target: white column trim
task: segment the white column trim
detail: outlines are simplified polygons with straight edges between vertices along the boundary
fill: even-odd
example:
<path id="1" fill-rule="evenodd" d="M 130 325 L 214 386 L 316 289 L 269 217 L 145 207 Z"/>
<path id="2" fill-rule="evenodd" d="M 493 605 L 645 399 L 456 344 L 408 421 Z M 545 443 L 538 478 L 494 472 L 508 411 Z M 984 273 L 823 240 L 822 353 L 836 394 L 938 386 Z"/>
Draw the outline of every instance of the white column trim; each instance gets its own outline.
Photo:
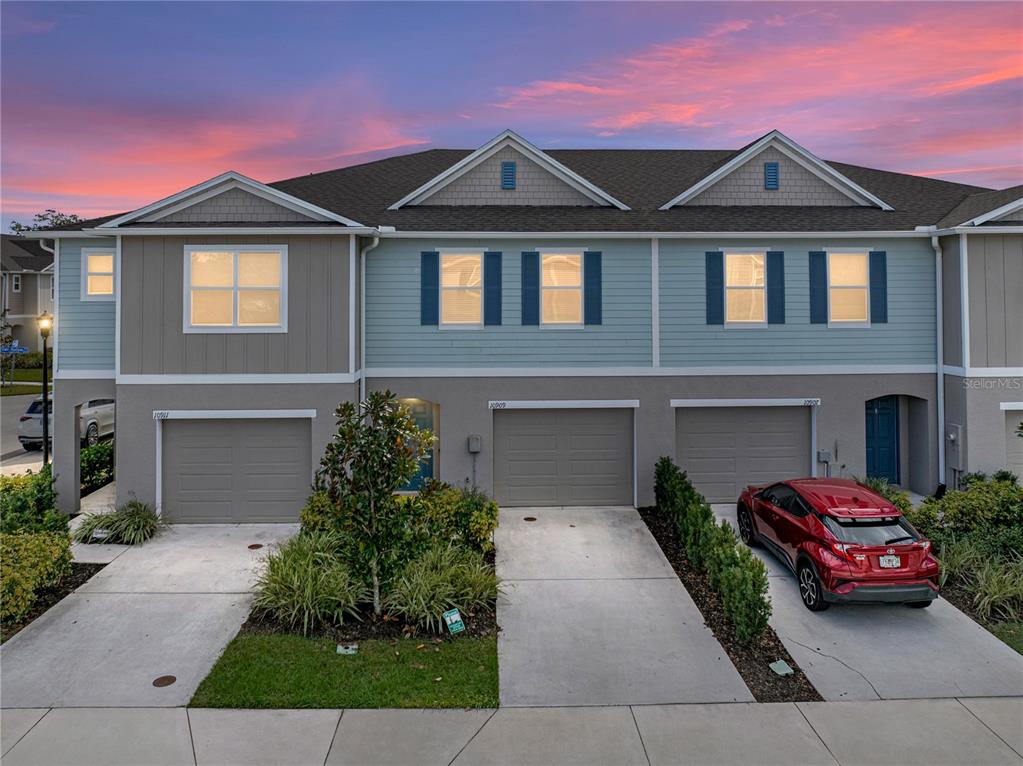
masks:
<path id="1" fill-rule="evenodd" d="M 968 264 L 968 251 L 967 234 L 961 232 L 959 236 L 960 254 L 960 279 L 962 354 L 962 364 L 965 369 L 970 369 L 970 338 Z"/>
<path id="2" fill-rule="evenodd" d="M 652 364 L 655 368 L 660 366 L 660 336 L 659 291 L 659 239 L 651 238 L 651 326 Z"/>
<path id="3" fill-rule="evenodd" d="M 348 373 L 355 374 L 356 348 L 356 282 L 357 238 L 353 233 L 349 238 L 349 269 L 348 273 L 349 289 L 349 358 Z"/>

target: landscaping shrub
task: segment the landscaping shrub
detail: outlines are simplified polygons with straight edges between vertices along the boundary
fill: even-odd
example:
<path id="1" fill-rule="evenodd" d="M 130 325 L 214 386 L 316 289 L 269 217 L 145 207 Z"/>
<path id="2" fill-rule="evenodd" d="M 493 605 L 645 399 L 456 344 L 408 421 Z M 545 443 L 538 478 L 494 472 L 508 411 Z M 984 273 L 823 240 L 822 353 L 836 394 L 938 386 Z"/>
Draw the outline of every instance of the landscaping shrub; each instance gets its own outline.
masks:
<path id="1" fill-rule="evenodd" d="M 300 512 L 301 527 L 303 532 L 329 531 L 336 527 L 335 510 L 328 493 L 324 490 L 314 490 L 307 500 Z"/>
<path id="2" fill-rule="evenodd" d="M 70 540 L 66 532 L 17 532 L 0 534 L 0 619 L 7 621 L 18 621 L 29 613 L 40 591 L 57 586 L 71 571 L 71 561 Z"/>
<path id="3" fill-rule="evenodd" d="M 771 613 L 771 606 L 767 591 L 767 574 L 765 565 L 744 546 L 740 546 L 733 528 L 725 522 L 716 523 L 711 509 L 686 476 L 669 458 L 662 457 L 655 466 L 655 494 L 659 511 L 667 517 L 676 529 L 685 548 L 687 557 L 695 569 L 706 573 L 711 586 L 721 595 L 723 608 L 733 624 L 737 641 L 753 642 L 763 634 Z"/>
<path id="4" fill-rule="evenodd" d="M 461 542 L 485 553 L 493 549 L 493 533 L 498 523 L 498 505 L 481 490 L 475 487 L 456 488 L 436 480 L 428 480 L 418 495 L 418 503 L 425 517 L 431 537 Z M 411 499 L 406 502 L 417 502 Z"/>
<path id="5" fill-rule="evenodd" d="M 268 556 L 265 568 L 255 586 L 254 609 L 292 628 L 300 628 L 304 636 L 319 626 L 342 624 L 346 616 L 358 617 L 357 606 L 368 597 L 367 587 L 340 561 L 337 554 L 342 542 L 337 533 L 322 532 L 304 532 L 280 545 Z"/>
<path id="6" fill-rule="evenodd" d="M 0 532 L 11 533 L 19 531 L 36 532 L 68 532 L 68 518 L 56 510 L 56 493 L 53 486 L 52 468 L 48 465 L 42 468 L 39 473 L 29 473 L 19 476 L 0 476 Z"/>
<path id="7" fill-rule="evenodd" d="M 893 504 L 904 515 L 910 513 L 913 508 L 909 493 L 897 486 L 889 483 L 887 479 L 879 477 L 867 477 L 865 478 L 857 478 L 857 483 L 881 496 Z"/>
<path id="8" fill-rule="evenodd" d="M 20 369 L 42 369 L 43 356 L 42 352 L 29 352 L 24 354 L 18 354 L 14 355 L 14 367 Z M 52 349 L 48 349 L 47 355 L 48 357 L 50 373 L 52 376 Z"/>
<path id="9" fill-rule="evenodd" d="M 160 532 L 165 525 L 164 520 L 146 503 L 134 498 L 113 511 L 87 515 L 74 531 L 74 541 L 86 543 L 103 543 L 137 545 L 144 543 Z"/>
<path id="10" fill-rule="evenodd" d="M 82 447 L 80 454 L 80 472 L 81 494 L 86 495 L 108 484 L 113 480 L 114 472 L 114 442 L 105 442 L 89 447 Z"/>
<path id="11" fill-rule="evenodd" d="M 402 618 L 409 623 L 436 633 L 442 632 L 444 627 L 442 613 L 455 607 L 468 614 L 478 608 L 491 609 L 497 596 L 498 584 L 496 575 L 480 553 L 464 546 L 448 544 L 435 546 L 407 566 L 393 581 L 385 603 L 388 613 Z"/>

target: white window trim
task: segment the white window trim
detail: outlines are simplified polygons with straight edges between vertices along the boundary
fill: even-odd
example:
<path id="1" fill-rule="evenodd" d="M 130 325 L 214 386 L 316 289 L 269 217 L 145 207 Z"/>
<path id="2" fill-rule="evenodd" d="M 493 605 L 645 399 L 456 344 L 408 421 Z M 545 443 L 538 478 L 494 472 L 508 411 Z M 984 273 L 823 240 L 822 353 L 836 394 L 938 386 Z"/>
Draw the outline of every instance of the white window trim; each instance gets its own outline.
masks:
<path id="1" fill-rule="evenodd" d="M 115 302 L 118 290 L 115 248 L 110 247 L 100 248 L 81 248 L 81 284 L 80 297 L 81 301 Z M 88 260 L 90 255 L 109 255 L 113 263 L 111 274 L 113 286 L 111 294 L 93 295 L 88 294 Z M 108 272 L 96 272 L 96 275 L 105 276 Z"/>
<path id="2" fill-rule="evenodd" d="M 872 327 L 870 315 L 871 302 L 870 285 L 870 253 L 873 247 L 863 248 L 823 248 L 826 255 L 826 282 L 828 313 L 828 327 L 838 329 L 868 329 Z M 867 299 L 866 303 L 867 315 L 867 321 L 832 321 L 831 278 L 831 254 L 862 254 L 866 257 L 867 279 L 865 286 Z M 860 289 L 859 287 L 845 286 L 854 289 Z M 843 289 L 843 287 L 838 287 L 834 289 Z"/>
<path id="3" fill-rule="evenodd" d="M 22 293 L 22 274 L 15 273 L 11 275 L 11 288 L 13 293 Z"/>
<path id="4" fill-rule="evenodd" d="M 767 248 L 722 248 L 724 273 L 724 325 L 726 329 L 759 329 L 768 327 L 767 314 L 768 309 L 767 282 Z M 762 255 L 764 259 L 764 283 L 762 287 L 745 287 L 737 286 L 730 288 L 728 284 L 728 275 L 727 260 L 729 254 L 736 255 Z M 765 317 L 761 320 L 728 320 L 728 289 L 739 290 L 753 290 L 760 289 L 764 295 L 763 305 Z"/>
<path id="5" fill-rule="evenodd" d="M 438 250 L 438 267 L 439 271 L 438 288 L 439 292 L 438 301 L 438 329 L 445 331 L 452 331 L 479 330 L 483 328 L 484 308 L 484 255 L 487 250 L 479 248 L 445 248 Z M 448 291 L 471 289 L 464 287 L 453 287 L 445 288 L 443 281 L 443 263 L 445 255 L 478 255 L 480 262 L 480 284 L 479 321 L 471 323 L 444 323 L 444 294 Z"/>
<path id="6" fill-rule="evenodd" d="M 203 245 L 185 245 L 183 256 L 183 307 L 182 326 L 184 334 L 278 334 L 287 332 L 288 312 L 288 245 L 229 245 L 205 244 Z M 234 295 L 234 322 L 237 322 L 237 253 L 242 252 L 279 252 L 281 256 L 280 303 L 281 320 L 279 325 L 271 326 L 207 326 L 203 325 L 193 326 L 191 322 L 191 293 L 190 274 L 192 253 L 205 251 L 230 252 L 234 254 L 235 279 L 232 288 Z"/>
<path id="7" fill-rule="evenodd" d="M 539 329 L 554 330 L 585 330 L 584 320 L 577 323 L 567 323 L 545 322 L 543 315 L 543 295 L 545 290 L 578 290 L 580 297 L 580 320 L 584 319 L 585 313 L 585 253 L 587 248 L 548 248 L 538 250 L 540 271 L 539 280 Z M 543 283 L 543 260 L 545 255 L 577 255 L 580 260 L 580 283 L 578 287 L 561 286 L 545 287 Z"/>

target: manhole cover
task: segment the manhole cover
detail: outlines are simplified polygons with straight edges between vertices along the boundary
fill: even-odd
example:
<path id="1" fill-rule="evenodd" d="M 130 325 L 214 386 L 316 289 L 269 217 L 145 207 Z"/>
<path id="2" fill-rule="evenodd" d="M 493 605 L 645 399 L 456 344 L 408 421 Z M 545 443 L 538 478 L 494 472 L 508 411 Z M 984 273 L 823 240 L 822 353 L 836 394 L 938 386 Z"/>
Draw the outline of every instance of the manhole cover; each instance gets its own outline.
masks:
<path id="1" fill-rule="evenodd" d="M 168 686 L 176 682 L 176 677 L 172 675 L 165 675 L 156 678 L 152 683 L 154 687 L 158 687 L 159 688 Z"/>
<path id="2" fill-rule="evenodd" d="M 264 544 L 255 543 L 247 546 L 249 550 L 256 550 L 260 549 L 265 546 L 262 545 Z"/>
<path id="3" fill-rule="evenodd" d="M 534 522 L 536 521 L 536 517 L 529 516 L 525 517 L 524 516 L 524 521 L 529 522 Z"/>

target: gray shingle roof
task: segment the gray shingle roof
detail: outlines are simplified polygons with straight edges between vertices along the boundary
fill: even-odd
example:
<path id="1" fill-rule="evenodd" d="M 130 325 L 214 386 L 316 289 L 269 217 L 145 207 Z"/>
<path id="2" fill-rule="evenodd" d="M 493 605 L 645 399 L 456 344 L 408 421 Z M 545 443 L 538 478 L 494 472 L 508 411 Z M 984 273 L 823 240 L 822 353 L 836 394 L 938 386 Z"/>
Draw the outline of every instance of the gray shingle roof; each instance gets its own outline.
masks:
<path id="1" fill-rule="evenodd" d="M 28 271 L 32 272 L 41 271 L 51 265 L 54 257 L 40 246 L 38 239 L 30 239 L 21 236 L 2 234 L 2 265 L 4 271 Z"/>
<path id="2" fill-rule="evenodd" d="M 470 154 L 471 150 L 434 149 L 270 183 L 272 187 L 368 226 L 392 226 L 405 231 L 562 231 L 653 232 L 682 231 L 705 232 L 866 231 L 911 230 L 918 226 L 937 224 L 969 198 L 1002 193 L 975 186 L 833 162 L 827 164 L 893 207 L 893 211 L 851 206 L 679 206 L 662 212 L 659 207 L 735 156 L 741 150 L 548 150 L 549 155 L 630 207 L 627 211 L 597 206 L 565 207 L 497 206 L 411 206 L 389 211 L 389 206 Z M 117 217 L 113 215 L 84 222 L 69 229 L 89 228 Z"/>
<path id="3" fill-rule="evenodd" d="M 949 227 L 958 225 L 1017 200 L 1023 197 L 1023 184 L 996 191 L 988 191 L 970 195 L 963 200 L 943 217 L 939 223 L 940 227 Z"/>

